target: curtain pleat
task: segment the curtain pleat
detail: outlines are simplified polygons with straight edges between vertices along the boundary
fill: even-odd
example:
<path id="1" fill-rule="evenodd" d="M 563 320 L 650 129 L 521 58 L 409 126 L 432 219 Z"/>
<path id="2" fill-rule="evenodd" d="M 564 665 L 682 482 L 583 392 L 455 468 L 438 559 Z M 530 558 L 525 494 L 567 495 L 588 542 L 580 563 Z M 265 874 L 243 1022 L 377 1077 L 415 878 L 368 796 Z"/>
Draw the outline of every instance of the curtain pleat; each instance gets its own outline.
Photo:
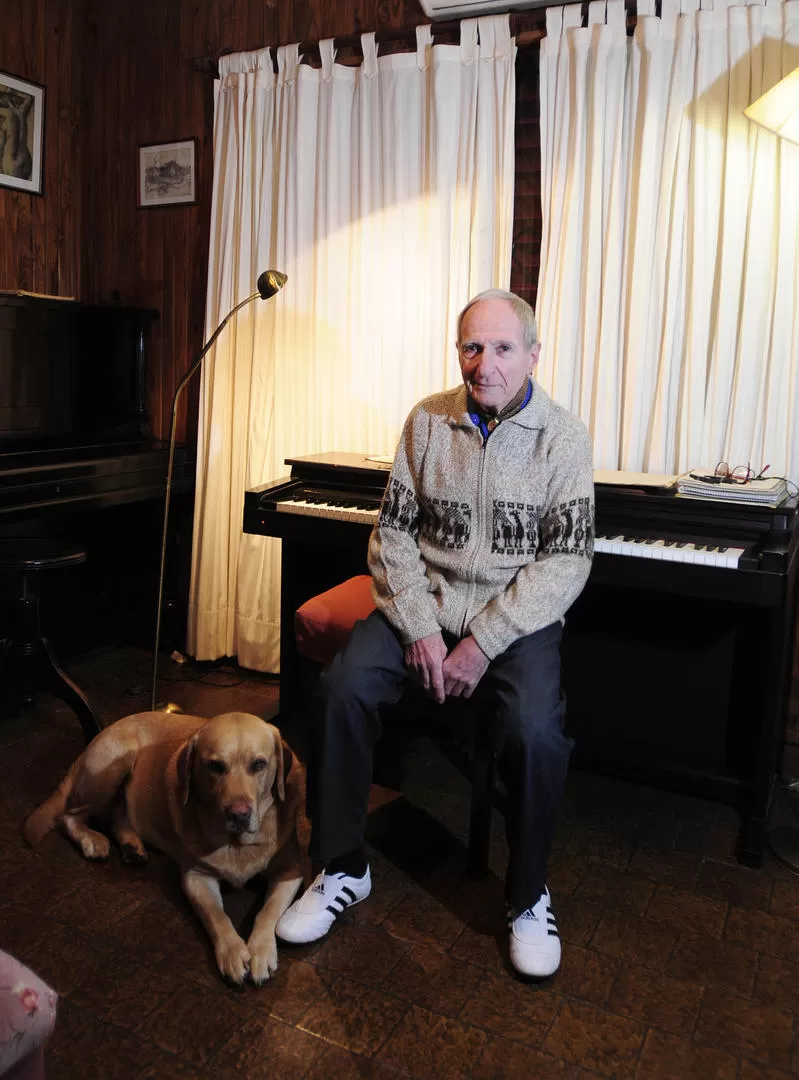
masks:
<path id="1" fill-rule="evenodd" d="M 242 666 L 277 672 L 279 651 L 280 548 L 277 540 L 242 534 L 243 491 L 286 474 L 285 458 L 332 450 L 392 454 L 406 414 L 418 399 L 459 381 L 453 322 L 458 311 L 475 291 L 509 285 L 513 218 L 515 50 L 507 15 L 462 22 L 460 46 L 432 46 L 430 27 L 418 27 L 416 52 L 378 57 L 373 33 L 362 35 L 363 64 L 357 68 L 336 64 L 332 40 L 320 43 L 321 68 L 301 64 L 297 44 L 278 49 L 276 75 L 268 50 L 222 57 L 215 93 L 214 180 L 206 323 L 208 336 L 229 308 L 253 291 L 258 274 L 269 267 L 287 272 L 288 284 L 275 298 L 246 306 L 226 327 L 203 366 L 188 648 L 200 660 L 235 654 Z"/>
<path id="2" fill-rule="evenodd" d="M 734 4 L 710 0 L 663 0 L 657 17 L 652 0 L 639 0 L 635 36 L 626 38 L 622 0 L 590 4 L 586 27 L 572 7 L 549 9 L 541 56 L 543 244 L 537 306 L 544 353 L 538 377 L 556 398 L 583 417 L 592 430 L 598 467 L 673 472 L 727 460 L 799 479 L 797 372 L 799 368 L 799 148 L 749 124 L 742 109 L 799 64 L 798 1 Z"/>

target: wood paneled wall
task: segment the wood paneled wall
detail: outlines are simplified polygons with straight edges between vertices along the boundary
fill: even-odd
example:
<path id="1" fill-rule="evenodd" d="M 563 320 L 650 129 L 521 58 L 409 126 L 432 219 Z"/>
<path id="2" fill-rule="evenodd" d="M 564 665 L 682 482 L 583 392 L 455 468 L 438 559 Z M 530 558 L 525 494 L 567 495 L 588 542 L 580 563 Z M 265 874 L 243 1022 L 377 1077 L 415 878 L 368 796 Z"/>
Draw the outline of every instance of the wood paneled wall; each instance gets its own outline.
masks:
<path id="1" fill-rule="evenodd" d="M 115 0 L 84 0 L 83 160 L 84 228 L 81 273 L 85 299 L 104 301 L 117 289 L 123 301 L 153 306 L 162 313 L 151 343 L 151 383 L 149 395 L 154 433 L 166 436 L 174 388 L 202 345 L 212 176 L 213 79 L 195 70 L 194 59 L 272 45 L 424 20 L 415 0 Z M 193 136 L 199 140 L 199 203 L 195 206 L 137 210 L 136 167 L 137 145 Z"/>
<path id="2" fill-rule="evenodd" d="M 0 71 L 45 85 L 45 139 L 43 157 L 43 196 L 31 195 L 0 186 L 0 289 L 19 289 L 73 297 L 81 294 L 80 259 L 82 193 L 81 188 L 80 117 L 81 104 L 83 0 L 3 0 L 0 16 Z"/>
<path id="3" fill-rule="evenodd" d="M 426 20 L 417 0 L 113 0 L 3 0 L 0 21 L 0 68 L 46 85 L 45 193 L 41 198 L 0 189 L 0 288 L 22 288 L 100 302 L 115 300 L 157 308 L 161 316 L 153 331 L 150 346 L 149 405 L 153 435 L 167 437 L 174 389 L 202 345 L 212 176 L 213 78 L 197 70 L 193 61 L 222 53 L 385 28 L 411 27 Z M 137 146 L 196 136 L 199 148 L 198 205 L 144 210 L 137 209 Z M 524 165 L 516 180 L 530 207 L 516 214 L 524 233 L 514 268 L 514 286 L 531 298 L 537 205 Z M 197 379 L 180 422 L 179 435 L 192 437 Z"/>

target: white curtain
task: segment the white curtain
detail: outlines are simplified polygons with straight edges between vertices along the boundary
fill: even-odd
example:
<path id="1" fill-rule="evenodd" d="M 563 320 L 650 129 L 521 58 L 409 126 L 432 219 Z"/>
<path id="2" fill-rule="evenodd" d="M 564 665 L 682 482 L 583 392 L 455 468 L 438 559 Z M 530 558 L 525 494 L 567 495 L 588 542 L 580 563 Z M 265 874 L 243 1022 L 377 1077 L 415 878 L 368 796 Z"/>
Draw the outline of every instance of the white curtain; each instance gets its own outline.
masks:
<path id="1" fill-rule="evenodd" d="M 634 38 L 626 38 L 623 0 L 590 3 L 587 27 L 580 26 L 580 5 L 549 9 L 540 67 L 543 234 L 538 310 L 544 352 L 539 377 L 556 398 L 581 415 L 593 431 L 596 466 L 675 473 L 725 460 L 799 480 L 799 148 L 753 126 L 743 115 L 744 108 L 799 64 L 799 0 L 755 0 L 745 6 L 717 0 L 662 0 L 660 17 L 654 17 L 654 0 L 639 0 Z"/>
<path id="2" fill-rule="evenodd" d="M 209 334 L 228 309 L 253 290 L 259 271 L 272 267 L 288 273 L 288 284 L 275 298 L 247 306 L 226 328 L 204 366 L 201 392 L 198 475 L 189 624 L 189 651 L 200 660 L 235 654 L 243 666 L 266 671 L 279 670 L 279 542 L 241 533 L 244 490 L 286 474 L 285 457 L 333 450 L 392 454 L 406 413 L 418 398 L 458 382 L 454 316 L 473 293 L 488 287 L 508 287 L 511 258 L 514 159 L 515 49 L 507 15 L 462 22 L 460 46 L 432 46 L 430 26 L 418 27 L 416 52 L 377 57 L 374 34 L 362 35 L 363 64 L 356 68 L 335 63 L 332 40 L 320 43 L 321 69 L 301 64 L 297 45 L 277 49 L 277 75 L 268 50 L 222 57 L 215 93 L 214 182 L 206 325 Z"/>

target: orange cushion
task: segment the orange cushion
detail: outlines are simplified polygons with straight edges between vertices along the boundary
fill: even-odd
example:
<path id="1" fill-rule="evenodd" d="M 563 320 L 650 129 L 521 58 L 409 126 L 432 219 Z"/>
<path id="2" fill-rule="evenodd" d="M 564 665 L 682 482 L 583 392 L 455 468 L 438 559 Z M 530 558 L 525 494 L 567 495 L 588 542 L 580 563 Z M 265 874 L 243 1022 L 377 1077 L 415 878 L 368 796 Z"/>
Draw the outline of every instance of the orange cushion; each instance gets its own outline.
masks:
<path id="1" fill-rule="evenodd" d="M 332 662 L 335 656 L 345 644 L 356 621 L 366 618 L 374 609 L 371 588 L 371 576 L 359 575 L 349 579 L 329 590 L 313 597 L 296 610 L 294 623 L 296 643 L 301 654 L 325 666 Z"/>

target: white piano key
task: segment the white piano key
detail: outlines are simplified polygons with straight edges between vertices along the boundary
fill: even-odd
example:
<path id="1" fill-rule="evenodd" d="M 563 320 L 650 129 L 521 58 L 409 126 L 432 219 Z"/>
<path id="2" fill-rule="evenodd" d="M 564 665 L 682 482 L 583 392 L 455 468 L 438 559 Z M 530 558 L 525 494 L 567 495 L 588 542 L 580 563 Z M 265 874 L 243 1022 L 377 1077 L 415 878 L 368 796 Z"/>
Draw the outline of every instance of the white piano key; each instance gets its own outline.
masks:
<path id="1" fill-rule="evenodd" d="M 727 568 L 737 568 L 740 559 L 743 554 L 745 549 L 734 547 L 728 547 L 726 551 L 720 553 L 721 565 Z"/>
<path id="2" fill-rule="evenodd" d="M 654 544 L 651 545 L 651 556 L 654 560 L 663 561 L 665 549 L 665 541 L 661 540 L 657 540 Z"/>

